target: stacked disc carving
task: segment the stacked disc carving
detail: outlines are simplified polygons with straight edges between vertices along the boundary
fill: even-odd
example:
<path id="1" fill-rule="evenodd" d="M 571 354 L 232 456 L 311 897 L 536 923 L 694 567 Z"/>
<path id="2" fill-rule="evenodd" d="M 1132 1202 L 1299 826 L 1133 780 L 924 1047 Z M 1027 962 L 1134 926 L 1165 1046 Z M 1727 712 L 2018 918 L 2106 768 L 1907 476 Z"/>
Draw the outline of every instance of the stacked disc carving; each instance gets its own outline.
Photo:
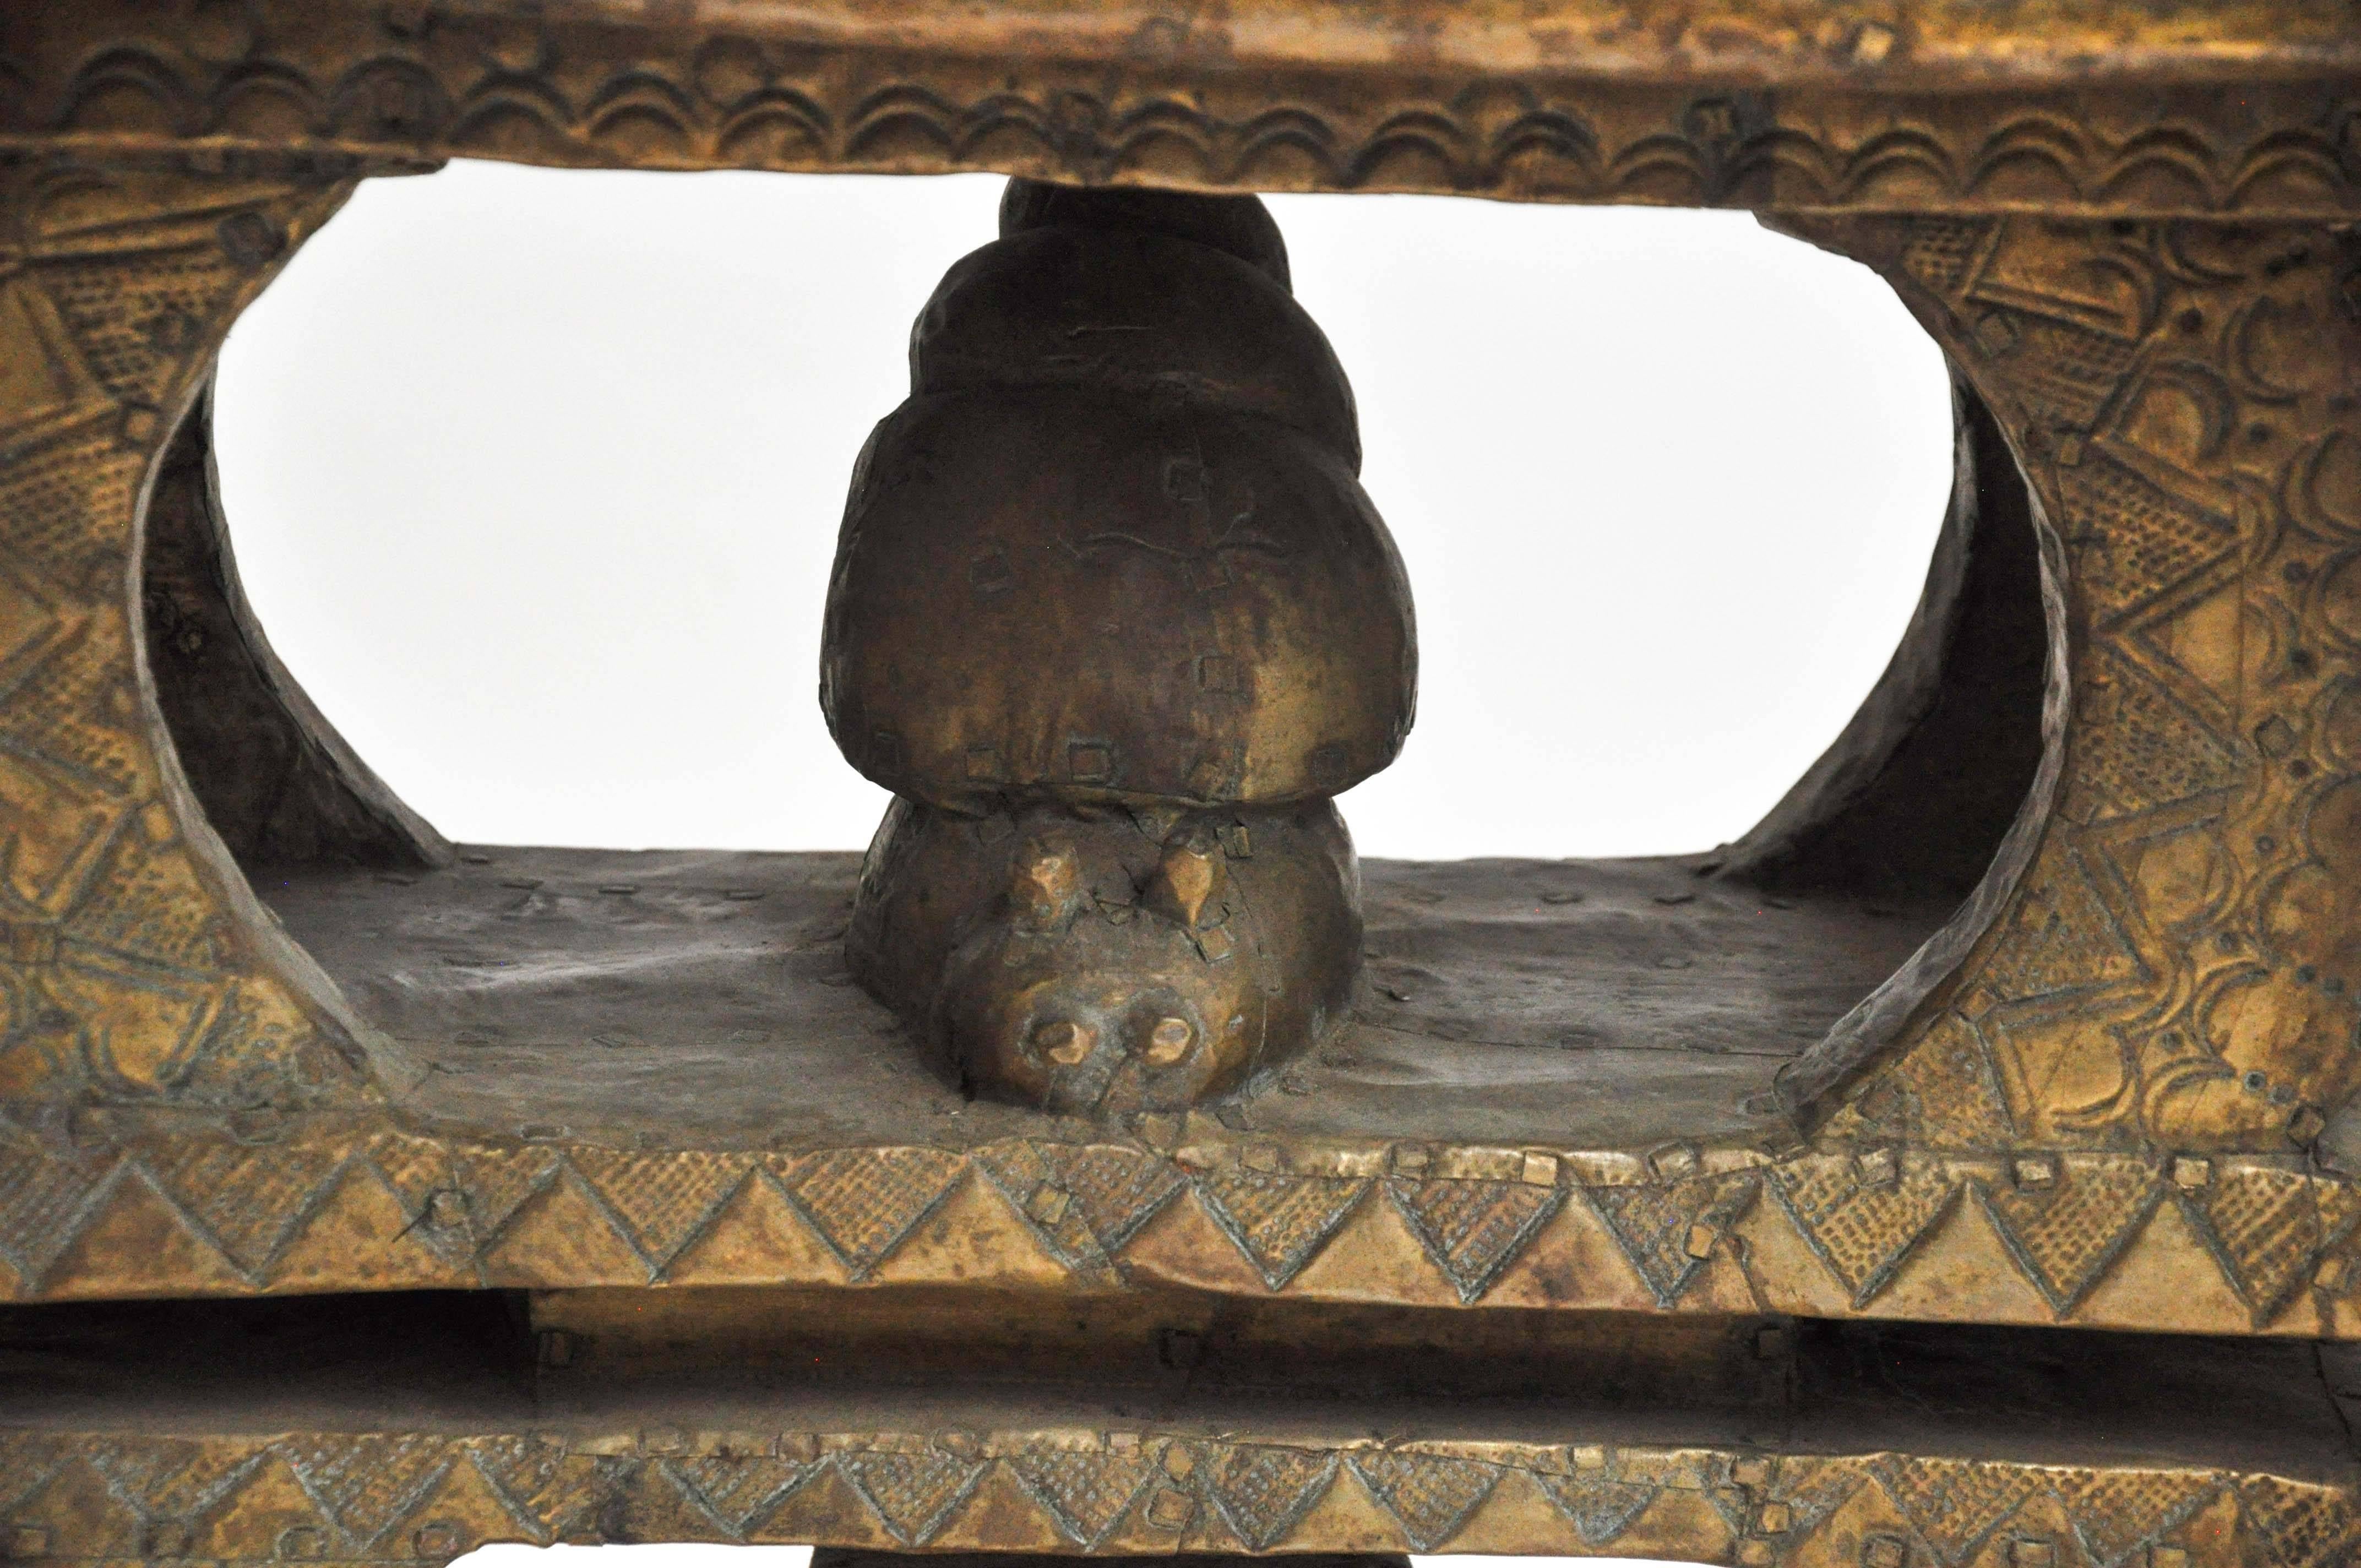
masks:
<path id="1" fill-rule="evenodd" d="M 1002 236 L 951 268 L 913 330 L 911 397 L 878 426 L 857 465 L 829 597 L 820 695 L 834 739 L 854 766 L 898 796 L 869 852 L 849 946 L 862 982 L 916 1025 L 972 1091 L 1073 1110 L 1175 1106 L 1242 1086 L 1343 1023 L 1351 1006 L 1361 949 L 1356 866 L 1331 797 L 1391 762 L 1411 721 L 1416 648 L 1407 583 L 1389 536 L 1360 487 L 1353 397 L 1325 338 L 1292 297 L 1278 228 L 1255 199 L 1072 190 L 1017 181 L 1002 206 Z"/>

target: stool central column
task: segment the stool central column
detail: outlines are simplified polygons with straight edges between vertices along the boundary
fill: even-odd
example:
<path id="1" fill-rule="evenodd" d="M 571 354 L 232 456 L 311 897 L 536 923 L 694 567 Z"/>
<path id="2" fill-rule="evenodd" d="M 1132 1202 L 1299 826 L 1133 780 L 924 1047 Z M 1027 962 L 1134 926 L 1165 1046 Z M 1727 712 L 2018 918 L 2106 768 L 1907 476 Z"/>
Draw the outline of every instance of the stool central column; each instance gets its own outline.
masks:
<path id="1" fill-rule="evenodd" d="M 897 796 L 868 852 L 848 941 L 854 974 L 911 1024 L 970 1091 L 1075 1113 L 1170 1108 L 1243 1090 L 1347 1023 L 1360 980 L 1358 868 L 1332 797 L 1392 762 L 1412 719 L 1416 649 L 1408 584 L 1389 535 L 1359 485 L 1357 426 L 1350 389 L 1324 337 L 1291 296 L 1283 241 L 1256 199 L 1068 189 L 1014 181 L 1003 203 L 1000 238 L 953 266 L 915 325 L 912 396 L 879 425 L 857 464 L 830 587 L 820 691 L 832 736 L 851 763 Z"/>

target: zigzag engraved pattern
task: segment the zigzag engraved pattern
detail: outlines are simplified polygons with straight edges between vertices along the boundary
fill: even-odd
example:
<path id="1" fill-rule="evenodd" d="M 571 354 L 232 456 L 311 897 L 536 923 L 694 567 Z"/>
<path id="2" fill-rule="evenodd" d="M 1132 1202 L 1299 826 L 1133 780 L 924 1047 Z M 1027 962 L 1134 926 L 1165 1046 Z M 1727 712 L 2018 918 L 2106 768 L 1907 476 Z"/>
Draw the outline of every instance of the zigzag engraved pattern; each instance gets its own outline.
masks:
<path id="1" fill-rule="evenodd" d="M 624 1437 L 511 1433 L 180 1438 L 0 1431 L 0 1531 L 50 1561 L 122 1558 L 148 1544 L 228 1564 L 274 1561 L 291 1541 L 324 1562 L 443 1560 L 491 1541 L 648 1540 L 972 1550 L 970 1519 L 1005 1552 L 1134 1553 L 1175 1546 L 1178 1526 L 1126 1505 L 1085 1541 L 1030 1475 L 1045 1441 L 1036 1434 L 785 1433 L 774 1441 L 814 1454 L 796 1461 L 750 1452 L 746 1434 L 670 1433 L 671 1453 L 646 1453 Z M 1424 1551 L 1473 1530 L 1496 1550 L 1567 1555 L 1639 1550 L 1771 1567 L 1824 1562 L 1843 1542 L 1884 1536 L 1919 1543 L 1925 1561 L 1962 1568 L 1995 1538 L 2046 1541 L 2057 1568 L 2121 1568 L 2162 1547 L 2188 1568 L 2332 1568 L 2361 1536 L 2361 1516 L 2348 1492 L 2264 1475 L 2130 1465 L 2109 1469 L 1927 1458 L 1894 1452 L 1824 1459 L 1636 1446 L 1583 1451 L 1515 1442 L 1376 1450 L 1199 1438 L 1186 1483 L 1218 1504 L 1187 1540 L 1196 1551 Z M 1333 1514 L 1323 1500 L 1349 1468 L 1375 1505 Z M 1161 1436 L 1096 1434 L 1100 1452 L 1163 1453 Z M 1528 1483 L 1508 1502 L 1500 1483 L 1514 1475 Z"/>
<path id="2" fill-rule="evenodd" d="M 214 1294 L 304 1288 L 533 1285 L 556 1276 L 574 1285 L 818 1283 L 857 1277 L 892 1261 L 901 1277 L 1031 1286 L 1044 1262 L 1103 1282 L 1110 1266 L 1235 1280 L 1239 1233 L 1207 1217 L 1151 1240 L 1147 1225 L 1185 1184 L 1253 1201 L 1233 1215 L 1282 1266 L 1259 1288 L 1319 1298 L 1530 1303 L 1519 1270 L 1564 1280 L 1548 1302 L 1573 1308 L 1647 1302 L 1675 1310 L 1730 1310 L 1729 1300 L 1696 1288 L 1709 1266 L 1692 1247 L 1727 1255 L 1764 1302 L 1816 1316 L 1881 1315 L 1894 1287 L 1925 1276 L 1931 1239 L 1972 1249 L 1968 1267 L 2016 1273 L 2038 1293 L 2010 1320 L 2157 1327 L 2152 1316 L 2091 1314 L 2087 1300 L 2108 1269 L 2136 1255 L 2155 1267 L 2220 1274 L 2231 1292 L 2200 1317 L 2191 1299 L 2175 1304 L 2180 1329 L 2349 1336 L 2361 1266 L 2351 1266 L 2361 1194 L 2342 1180 L 2267 1161 L 2211 1160 L 2202 1187 L 2175 1186 L 2146 1155 L 2081 1156 L 2040 1165 L 2047 1183 L 2020 1189 L 1995 1178 L 1990 1157 L 1912 1155 L 1904 1162 L 1802 1152 L 1753 1174 L 1538 1189 L 1519 1180 L 1453 1180 L 1448 1214 L 1559 1217 L 1557 1225 L 1510 1225 L 1473 1293 L 1461 1258 L 1403 1236 L 1397 1250 L 1338 1235 L 1371 1183 L 1313 1174 L 1187 1171 L 1144 1149 L 1012 1140 L 970 1151 L 869 1148 L 761 1156 L 554 1146 L 492 1146 L 329 1125 L 249 1147 L 217 1133 L 129 1144 L 96 1157 L 0 1119 L 0 1264 L 16 1299 L 101 1297 L 139 1288 L 158 1267 Z M 1038 1221 L 1040 1190 L 1006 1172 L 1120 1168 L 1133 1209 L 1107 1208 L 1095 1221 L 1126 1245 L 1074 1251 Z M 1010 1219 L 996 1242 L 923 1223 L 966 1182 Z M 802 1230 L 807 1246 L 731 1232 L 730 1218 L 753 1205 Z M 1776 1236 L 1811 1260 L 1816 1277 L 1763 1259 Z M 127 1229 L 148 1238 L 137 1254 L 82 1245 Z M 2174 1229 L 2146 1223 L 2168 1192 L 2189 1223 Z M 1310 1290 L 1301 1276 L 1316 1257 L 1323 1277 Z M 1077 1529 L 1098 1516 L 1075 1500 Z"/>
<path id="3" fill-rule="evenodd" d="M 36 157 L 0 173 L 0 361 L 8 367 L 10 401 L 0 412 L 0 1099 L 165 1099 L 213 1105 L 357 1103 L 374 1097 L 340 1032 L 279 975 L 215 881 L 236 873 L 203 861 L 184 826 L 196 808 L 170 787 L 154 743 L 162 728 L 132 672 L 133 606 L 124 591 L 138 483 L 170 433 L 166 413 L 184 401 L 234 315 L 299 239 L 343 199 L 338 183 L 101 170 Z M 230 1166 L 188 1176 L 229 1191 L 231 1206 L 281 1213 L 285 1205 L 247 1205 L 236 1194 L 257 1181 L 312 1185 L 310 1173 L 272 1174 L 261 1159 Z M 242 1269 L 265 1267 L 281 1234 L 271 1228 L 221 1236 Z"/>
<path id="4" fill-rule="evenodd" d="M 2063 536 L 2076 669 L 2066 795 L 2019 892 L 1941 1003 L 1989 1051 L 2009 1127 L 2035 1147 L 1912 1168 L 1908 1203 L 1774 1183 L 1780 1202 L 1748 1212 L 1752 1174 L 1675 1185 L 1601 1174 L 1542 1188 L 1386 1186 L 1418 1255 L 1367 1260 L 1369 1280 L 1405 1262 L 1470 1302 L 1493 1299 L 1550 1235 L 1586 1224 L 1609 1268 L 1519 1281 L 1520 1299 L 1571 1305 L 1636 1283 L 1659 1307 L 1688 1306 L 1709 1257 L 1727 1258 L 1760 1299 L 1811 1311 L 1872 1310 L 1939 1233 L 2005 1261 L 2059 1317 L 2143 1326 L 2221 1326 L 2085 1314 L 2120 1258 L 2197 1236 L 2258 1325 L 2347 1333 L 2346 1231 L 2257 1195 L 2274 1158 L 2320 1214 L 2352 1212 L 2353 1186 L 2290 1165 L 2361 1079 L 2354 1041 L 2361 972 L 2361 750 L 2347 689 L 2361 674 L 2360 322 L 2350 236 L 2303 225 L 2053 224 L 1932 215 L 1824 228 L 1909 289 L 2006 419 Z M 124 570 L 139 478 L 230 315 L 340 195 L 337 183 L 96 168 L 54 154 L 9 168 L 0 334 L 17 388 L 0 422 L 0 1262 L 16 1296 L 549 1281 L 536 1269 L 776 1279 L 776 1257 L 695 1255 L 729 1212 L 770 1195 L 849 1278 L 929 1254 L 922 1224 L 977 1166 L 1053 1261 L 1077 1269 L 1132 1257 L 1159 1215 L 1203 1217 L 1277 1290 L 1327 1256 L 1331 1288 L 1371 1289 L 1332 1248 L 1384 1168 L 1189 1168 L 1134 1149 L 822 1149 L 766 1155 L 437 1144 L 359 1123 L 270 1114 L 243 1124 L 117 1122 L 112 1142 L 75 1137 L 40 1102 L 364 1107 L 374 1096 L 348 1047 L 266 961 L 168 795 L 134 676 Z M 23 125 L 137 139 L 115 116 L 143 101 L 168 108 L 168 131 L 238 129 L 265 98 L 295 114 L 272 135 L 434 148 L 463 134 L 553 159 L 607 158 L 616 137 L 730 137 L 728 115 L 798 114 L 794 61 L 701 42 L 664 74 L 524 89 L 550 68 L 544 34 L 495 71 L 462 26 L 368 55 L 332 90 L 151 50 L 94 54 L 47 82 L 63 95 Z M 1939 136 L 1908 157 L 1869 137 L 1840 149 L 1714 113 L 1669 140 L 1627 139 L 1665 106 L 1645 93 L 1575 112 L 1531 91 L 1455 97 L 1441 117 L 1343 133 L 1318 118 L 1180 117 L 1157 135 L 1202 161 L 1171 179 L 1386 186 L 1396 155 L 1449 150 L 1473 180 L 1528 181 L 1509 194 L 1864 201 L 1905 164 L 1957 194 L 2015 157 L 1963 161 Z M 1029 100 L 862 95 L 840 76 L 818 97 L 814 159 L 1024 161 Z M 2242 1150 L 2182 1193 L 2180 1241 L 2147 1241 L 2167 1152 Z M 1059 158 L 1104 159 L 1115 130 L 1170 119 L 1081 97 Z M 2069 187 L 2129 148 L 2023 114 Z M 2203 136 L 2139 143 L 2139 157 L 2191 169 L 2190 203 L 2234 200 Z M 1784 1225 L 1820 1267 L 1772 1272 L 1720 1235 Z M 2342 167 L 2292 132 L 2271 142 L 2269 170 L 2341 192 Z M 1828 1150 L 1910 1138 L 1865 1096 L 1829 1124 Z M 2113 1150 L 2024 1186 L 1998 1167 L 2091 1147 Z M 2188 915 L 2189 867 L 2152 845 L 2192 845 L 2219 899 Z M 586 1212 L 605 1262 L 553 1230 Z M 1973 1182 L 1985 1229 L 1960 1226 L 1956 1196 Z M 159 1248 L 84 1245 L 117 1233 L 162 1239 Z M 1534 149 L 1582 177 L 1533 172 Z M 565 70 L 615 69 L 590 49 Z M 2273 187 L 2249 169 L 2237 201 Z"/>
<path id="5" fill-rule="evenodd" d="M 2015 217 L 1982 221 L 1971 240 L 1959 219 L 1812 220 L 1789 226 L 1876 265 L 1904 291 L 2003 422 L 2059 534 L 2072 695 L 2059 799 L 2010 904 L 1938 998 L 1991 1047 L 2016 1135 L 2050 1149 L 2142 1146 L 2158 1152 L 2232 1148 L 2297 1157 L 2360 1084 L 2361 787 L 2347 688 L 2361 675 L 2361 298 L 2352 287 L 2361 258 L 2350 237 L 2313 226 L 2048 223 Z M 1991 1210 L 2053 1300 L 2072 1299 L 2105 1273 L 2108 1256 L 2067 1193 L 2020 1198 L 1993 1187 Z M 2228 1211 L 2212 1232 L 2240 1291 L 2270 1304 L 2301 1269 L 2290 1242 L 2269 1266 L 2239 1257 Z M 1824 1129 L 1837 1141 L 1909 1138 L 1897 1097 L 1866 1093 Z M 1932 1048 L 1933 1015 L 1898 1050 L 1905 1080 L 1911 1051 Z"/>

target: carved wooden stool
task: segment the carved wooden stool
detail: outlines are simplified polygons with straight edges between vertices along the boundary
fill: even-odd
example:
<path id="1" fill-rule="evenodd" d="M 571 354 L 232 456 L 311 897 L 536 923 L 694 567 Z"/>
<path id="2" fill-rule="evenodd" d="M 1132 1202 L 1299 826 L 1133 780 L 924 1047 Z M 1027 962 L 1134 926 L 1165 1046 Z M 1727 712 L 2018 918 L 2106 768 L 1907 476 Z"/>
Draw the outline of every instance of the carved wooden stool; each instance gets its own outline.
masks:
<path id="1" fill-rule="evenodd" d="M 875 1554 L 1610 1553 L 1799 1568 L 2345 1568 L 2361 1549 L 2361 26 L 2334 0 L 2177 8 L 2120 3 L 1378 5 L 716 0 L 82 0 L 0 17 L 0 1556 L 28 1560 L 444 1561 L 486 1541 L 810 1541 L 840 1565 Z M 212 478 L 203 384 L 231 320 L 359 181 L 464 156 L 641 169 L 995 170 L 1019 177 L 1005 237 L 951 278 L 849 516 L 829 629 L 829 713 L 850 761 L 900 795 L 872 858 L 453 847 L 395 801 L 312 710 L 246 611 Z M 1293 302 L 1254 191 L 1345 190 L 1734 206 L 1880 270 L 1948 352 L 1957 379 L 1959 482 L 1918 618 L 1860 718 L 1760 828 L 1715 856 L 1625 862 L 1368 863 L 1357 891 L 1330 798 L 1399 745 L 1412 677 L 1406 590 L 1362 498 L 1342 378 Z M 1069 367 L 1041 339 L 1106 323 L 1108 300 L 1170 315 Z M 1117 527 L 1076 534 L 1055 498 L 1098 476 Z"/>

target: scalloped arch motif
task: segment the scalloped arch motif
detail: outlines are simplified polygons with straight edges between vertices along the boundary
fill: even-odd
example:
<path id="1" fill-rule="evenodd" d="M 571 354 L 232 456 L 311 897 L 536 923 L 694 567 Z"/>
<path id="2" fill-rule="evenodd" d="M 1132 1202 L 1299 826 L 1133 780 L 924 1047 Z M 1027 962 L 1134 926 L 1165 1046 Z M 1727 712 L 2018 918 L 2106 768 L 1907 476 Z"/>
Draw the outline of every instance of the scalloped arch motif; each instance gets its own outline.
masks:
<path id="1" fill-rule="evenodd" d="M 672 161 L 591 138 L 592 104 L 709 157 L 744 115 L 796 126 L 818 164 L 939 169 L 952 155 L 1073 173 L 1144 137 L 1185 142 L 1216 171 L 1281 158 L 1327 181 L 1379 141 L 1509 194 L 1869 201 L 1903 169 L 1951 192 L 2022 160 L 1987 153 L 2020 143 L 2091 190 L 2114 161 L 2197 157 L 2212 201 L 2294 164 L 2349 179 L 2356 116 L 2329 88 L 2256 88 L 2257 126 L 2228 139 L 2203 127 L 2217 93 L 2153 95 L 2177 130 L 2115 123 L 2104 100 L 1881 102 L 1598 85 L 1561 103 L 1532 84 L 1466 88 L 1425 106 L 1306 107 L 1334 82 L 1257 81 L 1209 105 L 1163 86 L 962 78 L 965 67 L 686 41 L 654 60 L 599 52 L 600 33 L 393 26 L 399 8 L 273 40 L 290 13 L 263 2 L 243 35 L 124 43 L 102 6 L 49 8 L 9 35 L 5 135 L 53 146 L 8 171 L 0 322 L 16 385 L 0 435 L 0 779 L 12 806 L 0 927 L 0 1261 L 14 1296 L 264 1290 L 431 1283 L 581 1283 L 555 1262 L 606 1226 L 618 1283 L 686 1277 L 677 1229 L 772 1195 L 848 1277 L 958 1266 L 920 1235 L 837 1234 L 814 1185 L 750 1177 L 735 1153 L 454 1142 L 394 1134 L 331 992 L 279 938 L 187 799 L 137 671 L 127 578 L 142 487 L 213 344 L 289 247 L 340 201 L 357 156 L 435 155 L 471 116 L 507 115 L 561 161 Z M 1883 1054 L 1827 1061 L 1806 1103 L 1839 1103 L 1810 1149 L 1580 1150 L 1439 1152 L 1469 1189 L 1425 1191 L 1381 1145 L 1345 1156 L 1176 1143 L 1142 1134 L 1099 1228 L 1041 1239 L 1027 1210 L 998 1229 L 994 1267 L 1153 1268 L 1214 1288 L 1542 1305 L 1886 1313 L 2354 1335 L 2354 1183 L 2310 1166 L 2306 1150 L 2361 1082 L 2350 932 L 2361 928 L 2361 302 L 2352 239 L 2315 222 L 2178 223 L 1925 214 L 1789 222 L 1891 276 L 2003 416 L 2060 541 L 2071 693 L 2059 806 L 1998 922 Z M 872 1195 L 897 1212 L 911 1180 L 950 1202 L 976 1151 L 782 1150 L 878 1166 Z M 216 115 L 260 101 L 303 108 L 303 124 L 242 150 Z M 710 1277 L 772 1278 L 800 1267 L 753 1245 L 702 1262 Z M 650 1218 L 711 1179 L 711 1212 Z M 2166 1288 L 2178 1259 L 2220 1288 Z"/>
<path id="2" fill-rule="evenodd" d="M 2234 94 L 2207 84 L 1914 92 L 1837 83 L 1753 90 L 1532 75 L 1468 80 L 1382 66 L 1192 71 L 1153 49 L 1121 63 L 983 60 L 924 51 L 770 40 L 702 28 L 455 13 L 411 0 L 334 8 L 256 0 L 240 26 L 209 27 L 179 13 L 99 1 L 42 8 L 0 40 L 0 68 L 22 85 L 0 98 L 0 140 L 154 146 L 181 140 L 409 159 L 475 156 L 582 166 L 938 170 L 979 167 L 1055 177 L 1216 187 L 1444 192 L 1536 200 L 1879 209 L 2289 214 L 2351 212 L 2361 200 L 2361 99 L 2349 78 L 2246 83 Z"/>

